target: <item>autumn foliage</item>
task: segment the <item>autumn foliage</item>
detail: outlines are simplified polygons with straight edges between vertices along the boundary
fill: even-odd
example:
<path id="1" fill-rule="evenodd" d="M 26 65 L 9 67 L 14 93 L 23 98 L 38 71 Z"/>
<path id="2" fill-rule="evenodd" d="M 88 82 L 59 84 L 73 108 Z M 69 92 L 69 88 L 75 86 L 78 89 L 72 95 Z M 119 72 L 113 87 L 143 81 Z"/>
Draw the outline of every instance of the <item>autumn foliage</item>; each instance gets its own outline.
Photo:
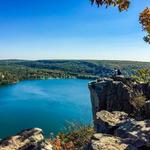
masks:
<path id="1" fill-rule="evenodd" d="M 64 143 L 62 140 L 63 139 L 61 139 L 58 137 L 52 141 L 51 144 L 53 145 L 53 149 L 56 150 L 74 150 L 74 143 L 72 141 Z"/>
<path id="2" fill-rule="evenodd" d="M 89 126 L 78 125 L 73 123 L 69 128 L 70 128 L 67 133 L 59 133 L 57 137 L 53 138 L 50 139 L 50 142 L 53 147 L 54 150 L 82 150 L 84 149 L 87 144 L 88 146 L 89 140 L 90 142 L 91 137 L 94 133 L 94 131 L 93 127 L 89 125 Z M 73 125 L 75 126 L 72 126 Z"/>
<path id="3" fill-rule="evenodd" d="M 128 9 L 130 4 L 130 1 L 128 0 L 91 0 L 92 4 L 94 4 L 94 3 L 98 5 L 99 6 L 105 5 L 106 7 L 113 6 L 117 6 L 119 9 L 119 11 L 123 11 Z"/>
<path id="4" fill-rule="evenodd" d="M 114 6 L 118 7 L 118 8 L 120 12 L 126 10 L 128 10 L 129 7 L 131 2 L 133 1 L 131 0 L 91 0 L 92 4 L 96 4 L 98 7 L 101 6 L 106 6 L 106 8 L 110 6 Z M 150 8 L 146 8 L 140 15 L 139 20 L 142 25 L 143 30 L 147 32 L 147 34 L 144 38 L 145 42 L 149 43 L 150 45 Z"/>
<path id="5" fill-rule="evenodd" d="M 143 28 L 143 30 L 148 32 L 148 35 L 144 37 L 144 40 L 150 44 L 150 8 L 146 8 L 140 15 L 140 23 L 142 24 Z"/>

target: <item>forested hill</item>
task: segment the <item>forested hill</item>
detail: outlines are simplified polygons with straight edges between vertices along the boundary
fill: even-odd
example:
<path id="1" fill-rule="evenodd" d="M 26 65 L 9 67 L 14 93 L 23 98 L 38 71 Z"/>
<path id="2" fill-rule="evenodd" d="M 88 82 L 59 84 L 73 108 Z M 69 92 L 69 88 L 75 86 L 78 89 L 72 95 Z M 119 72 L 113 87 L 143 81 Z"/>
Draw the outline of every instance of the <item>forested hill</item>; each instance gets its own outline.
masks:
<path id="1" fill-rule="evenodd" d="M 124 74 L 124 75 L 128 76 L 134 73 L 136 69 L 146 68 L 150 68 L 150 63 L 144 62 L 123 61 L 92 60 L 39 60 L 35 61 L 23 60 L 0 60 L 0 84 L 6 84 L 16 82 L 22 80 L 30 79 L 61 78 L 95 78 L 99 76 L 102 77 L 107 76 L 111 76 L 113 73 L 113 69 L 116 68 L 120 68 Z"/>

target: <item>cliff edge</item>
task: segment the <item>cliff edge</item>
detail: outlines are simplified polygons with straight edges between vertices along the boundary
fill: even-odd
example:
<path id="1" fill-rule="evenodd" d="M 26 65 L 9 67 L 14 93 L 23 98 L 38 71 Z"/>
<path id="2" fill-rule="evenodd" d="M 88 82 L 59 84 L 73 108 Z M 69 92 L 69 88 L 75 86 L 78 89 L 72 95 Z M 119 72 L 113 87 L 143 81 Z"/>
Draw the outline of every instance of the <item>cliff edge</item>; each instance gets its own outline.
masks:
<path id="1" fill-rule="evenodd" d="M 147 83 L 136 83 L 133 79 L 129 78 L 125 78 L 120 76 L 112 78 L 102 78 L 95 81 L 89 83 L 89 90 L 90 88 L 92 106 L 94 126 L 95 128 L 96 134 L 94 134 L 90 142 L 88 149 L 91 150 L 149 150 L 150 148 L 150 90 L 150 85 Z"/>

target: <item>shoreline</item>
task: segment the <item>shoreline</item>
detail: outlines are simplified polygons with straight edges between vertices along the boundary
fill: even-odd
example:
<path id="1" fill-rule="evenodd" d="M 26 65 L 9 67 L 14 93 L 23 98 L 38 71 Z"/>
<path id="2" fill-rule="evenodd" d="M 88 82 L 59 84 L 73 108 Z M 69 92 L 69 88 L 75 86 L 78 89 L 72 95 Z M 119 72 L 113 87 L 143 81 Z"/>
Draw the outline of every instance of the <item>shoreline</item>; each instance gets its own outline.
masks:
<path id="1" fill-rule="evenodd" d="M 28 81 L 41 80 L 50 80 L 59 79 L 57 80 L 62 79 L 75 79 L 88 80 L 94 80 L 98 78 L 99 77 L 95 78 L 97 77 L 67 77 L 65 78 L 61 77 L 63 78 L 58 77 L 54 78 L 48 77 L 50 78 L 41 78 L 37 79 L 39 78 L 35 79 L 25 79 L 12 82 L 5 84 L 0 84 L 0 87 L 3 87 L 4 86 L 16 84 L 23 81 Z"/>

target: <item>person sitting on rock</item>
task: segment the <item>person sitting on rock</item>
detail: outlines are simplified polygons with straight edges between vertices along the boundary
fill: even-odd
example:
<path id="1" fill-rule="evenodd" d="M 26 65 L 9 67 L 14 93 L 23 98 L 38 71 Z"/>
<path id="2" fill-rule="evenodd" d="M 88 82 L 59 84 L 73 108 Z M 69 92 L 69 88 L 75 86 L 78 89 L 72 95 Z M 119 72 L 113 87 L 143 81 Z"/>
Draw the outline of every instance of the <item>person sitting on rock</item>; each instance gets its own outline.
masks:
<path id="1" fill-rule="evenodd" d="M 122 76 L 122 73 L 120 69 L 118 69 L 114 68 L 114 77 L 118 76 Z"/>
<path id="2" fill-rule="evenodd" d="M 117 75 L 120 75 L 118 76 L 122 75 L 122 73 L 120 69 L 117 69 Z"/>

